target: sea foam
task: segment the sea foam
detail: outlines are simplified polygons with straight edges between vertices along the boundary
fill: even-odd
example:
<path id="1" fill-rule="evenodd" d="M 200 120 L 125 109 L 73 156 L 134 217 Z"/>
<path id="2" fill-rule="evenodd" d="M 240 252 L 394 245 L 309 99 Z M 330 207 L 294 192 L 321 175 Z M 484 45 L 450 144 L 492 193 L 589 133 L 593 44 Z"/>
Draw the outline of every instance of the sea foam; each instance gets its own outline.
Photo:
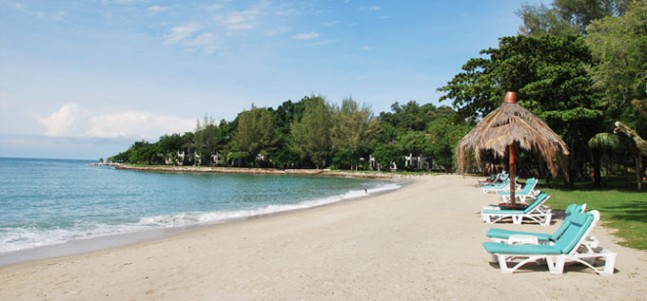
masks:
<path id="1" fill-rule="evenodd" d="M 0 228 L 0 254 L 66 243 L 72 241 L 77 241 L 110 236 L 173 228 L 184 228 L 222 223 L 230 221 L 301 209 L 309 208 L 364 197 L 370 195 L 399 189 L 402 185 L 395 183 L 388 183 L 383 185 L 362 190 L 350 190 L 343 194 L 318 199 L 308 200 L 290 204 L 272 204 L 254 208 L 231 210 L 222 210 L 203 212 L 181 212 L 176 214 L 141 217 L 138 222 L 132 223 L 109 224 L 101 223 L 92 224 L 86 223 L 78 223 L 68 228 L 50 228 L 40 229 L 36 227 L 24 227 Z"/>

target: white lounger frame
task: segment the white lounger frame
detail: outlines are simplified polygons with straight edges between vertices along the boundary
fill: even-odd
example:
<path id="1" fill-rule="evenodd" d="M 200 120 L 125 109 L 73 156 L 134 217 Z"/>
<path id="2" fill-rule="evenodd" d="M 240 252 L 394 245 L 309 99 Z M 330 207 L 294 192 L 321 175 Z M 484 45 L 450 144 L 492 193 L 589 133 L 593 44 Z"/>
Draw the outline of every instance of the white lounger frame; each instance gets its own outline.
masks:
<path id="1" fill-rule="evenodd" d="M 569 254 L 555 255 L 544 255 L 540 254 L 534 255 L 506 254 L 498 253 L 493 255 L 493 261 L 499 263 L 501 272 L 506 273 L 512 273 L 529 262 L 545 261 L 551 274 L 562 274 L 564 269 L 565 265 L 579 262 L 592 269 L 598 274 L 603 275 L 611 275 L 614 273 L 617 254 L 597 246 L 597 240 L 593 237 L 589 238 L 592 230 L 599 220 L 599 212 L 595 211 L 590 211 L 594 216 L 594 220 L 586 233 L 582 236 L 583 238 Z M 604 266 L 598 266 L 595 265 L 598 260 L 604 260 Z M 511 266 L 507 265 L 514 264 Z"/>

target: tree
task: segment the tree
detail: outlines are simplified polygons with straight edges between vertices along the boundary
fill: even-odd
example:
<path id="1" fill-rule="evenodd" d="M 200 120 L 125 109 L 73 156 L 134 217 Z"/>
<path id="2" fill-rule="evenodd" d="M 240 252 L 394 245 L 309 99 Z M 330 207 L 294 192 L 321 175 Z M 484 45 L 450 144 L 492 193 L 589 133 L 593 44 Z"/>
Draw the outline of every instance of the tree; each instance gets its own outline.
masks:
<path id="1" fill-rule="evenodd" d="M 276 138 L 274 120 L 271 112 L 265 108 L 257 108 L 252 104 L 252 109 L 248 111 L 244 111 L 239 114 L 237 118 L 237 128 L 232 141 L 234 154 L 228 157 L 243 161 L 245 163 L 252 162 L 255 164 L 259 163 L 257 159 L 267 157 L 277 142 Z"/>
<path id="2" fill-rule="evenodd" d="M 579 28 L 575 25 L 566 20 L 561 17 L 556 9 L 552 9 L 542 4 L 536 5 L 524 4 L 521 9 L 517 11 L 517 15 L 523 20 L 523 25 L 520 27 L 519 32 L 526 35 L 537 36 L 546 34 L 563 35 L 579 34 Z"/>
<path id="3" fill-rule="evenodd" d="M 400 167 L 404 165 L 404 158 L 403 154 L 404 152 L 401 148 L 399 144 L 395 143 L 386 143 L 384 144 L 380 144 L 376 146 L 373 155 L 378 164 L 378 169 L 396 167 Z"/>
<path id="4" fill-rule="evenodd" d="M 205 115 L 202 124 L 198 119 L 193 141 L 196 148 L 196 153 L 200 159 L 201 165 L 210 165 L 214 163 L 211 159 L 212 154 L 217 151 L 217 150 L 225 140 L 213 117 L 210 118 Z"/>
<path id="5" fill-rule="evenodd" d="M 432 104 L 426 104 L 421 106 L 415 101 L 411 101 L 404 105 L 400 105 L 397 101 L 391 107 L 391 112 L 382 112 L 379 116 L 380 121 L 388 123 L 402 131 L 412 130 L 423 131 L 426 129 L 428 123 L 431 119 L 430 112 L 436 109 Z"/>
<path id="6" fill-rule="evenodd" d="M 431 116 L 432 120 L 428 123 L 427 132 L 427 138 L 429 145 L 429 151 L 435 163 L 447 170 L 453 166 L 454 158 L 453 158 L 457 143 L 467 134 L 473 125 L 471 122 L 460 119 L 458 114 L 448 106 L 441 106 L 432 112 Z"/>
<path id="7" fill-rule="evenodd" d="M 603 91 L 605 100 L 614 108 L 635 110 L 629 103 L 633 100 L 638 100 L 644 102 L 647 98 L 647 27 L 645 23 L 647 19 L 647 2 L 643 0 L 632 0 L 627 13 L 620 17 L 609 17 L 595 21 L 588 28 L 589 33 L 587 42 L 593 56 L 598 63 L 590 69 L 592 77 L 595 81 L 595 85 Z"/>
<path id="8" fill-rule="evenodd" d="M 332 114 L 329 106 L 325 101 L 323 97 L 317 96 L 302 99 L 304 106 L 303 117 L 293 121 L 291 128 L 291 137 L 290 148 L 303 159 L 311 161 L 318 168 L 325 166 L 329 158 L 332 151 L 332 144 L 330 135 L 332 126 L 331 118 Z"/>
<path id="9" fill-rule="evenodd" d="M 176 133 L 171 135 L 164 135 L 160 137 L 157 143 L 161 152 L 164 156 L 165 160 L 164 164 L 178 164 L 184 162 L 179 162 L 180 159 L 178 155 L 179 152 L 182 151 L 184 145 L 193 141 L 194 136 L 193 133 L 186 133 L 182 135 Z"/>
<path id="10" fill-rule="evenodd" d="M 647 16 L 647 0 L 628 0 L 627 12 L 621 17 L 608 17 L 592 22 L 588 28 L 589 34 L 587 42 L 595 59 L 599 62 L 589 70 L 595 82 L 595 86 L 603 91 L 604 99 L 608 105 L 610 114 L 614 118 L 624 120 L 615 122 L 616 131 L 624 132 L 637 143 L 627 148 L 628 152 L 634 157 L 638 190 L 641 190 L 641 183 L 644 171 L 642 156 L 647 156 L 647 147 L 643 146 L 644 150 L 641 155 L 640 146 L 647 144 L 642 137 L 647 130 L 647 28 L 646 24 Z"/>
<path id="11" fill-rule="evenodd" d="M 647 156 L 647 141 L 642 138 L 635 130 L 625 125 L 621 122 L 617 121 L 615 124 L 616 128 L 614 129 L 614 133 L 624 133 L 632 142 L 629 143 L 627 148 L 634 159 L 635 163 L 635 169 L 637 184 L 637 190 L 640 191 L 642 190 L 642 177 L 645 175 L 643 163 L 643 156 Z"/>
<path id="12" fill-rule="evenodd" d="M 109 158 L 109 161 L 114 162 L 122 163 L 143 164 L 147 164 L 151 165 L 156 164 L 164 164 L 164 157 L 157 143 L 150 143 L 144 140 L 136 142 L 127 150 L 114 156 Z"/>
<path id="13" fill-rule="evenodd" d="M 587 67 L 593 62 L 583 37 L 579 36 L 559 36 L 547 35 L 532 37 L 520 35 L 520 36 L 500 38 L 499 48 L 491 48 L 480 52 L 489 57 L 470 59 L 463 67 L 464 72 L 458 74 L 445 86 L 438 90 L 444 92 L 441 101 L 450 99 L 463 117 L 484 116 L 500 105 L 502 97 L 506 91 L 517 91 L 521 105 L 546 121 L 551 128 L 561 135 L 571 150 L 571 175 L 568 179 L 575 180 L 574 174 L 583 177 L 589 150 L 578 146 L 587 144 L 588 139 L 601 130 L 603 116 L 599 100 L 591 88 L 593 82 L 587 72 Z M 533 165 L 537 162 L 525 161 Z"/>
<path id="14" fill-rule="evenodd" d="M 591 151 L 592 158 L 593 178 L 593 187 L 601 187 L 601 177 L 602 157 L 606 155 L 608 152 L 615 151 L 619 148 L 620 142 L 618 136 L 608 133 L 598 133 L 588 141 L 588 146 Z M 607 164 L 607 174 L 609 169 L 608 165 L 610 164 Z"/>
<path id="15" fill-rule="evenodd" d="M 520 33 L 532 36 L 538 36 L 547 34 L 560 35 L 585 34 L 587 26 L 593 21 L 599 19 L 609 16 L 618 16 L 624 13 L 626 0 L 556 0 L 550 5 L 553 7 L 548 7 L 543 4 L 536 5 L 524 4 L 517 13 L 523 21 L 523 25 L 520 28 Z"/>
<path id="16" fill-rule="evenodd" d="M 348 166 L 351 168 L 357 168 L 357 163 L 360 158 L 368 152 L 367 146 L 372 139 L 379 127 L 379 121 L 375 119 L 371 110 L 368 106 L 364 105 L 360 106 L 351 97 L 343 100 L 341 106 L 333 106 L 332 115 L 333 124 L 331 134 L 331 138 L 333 150 L 339 155 L 332 159 L 338 164 L 342 166 Z"/>

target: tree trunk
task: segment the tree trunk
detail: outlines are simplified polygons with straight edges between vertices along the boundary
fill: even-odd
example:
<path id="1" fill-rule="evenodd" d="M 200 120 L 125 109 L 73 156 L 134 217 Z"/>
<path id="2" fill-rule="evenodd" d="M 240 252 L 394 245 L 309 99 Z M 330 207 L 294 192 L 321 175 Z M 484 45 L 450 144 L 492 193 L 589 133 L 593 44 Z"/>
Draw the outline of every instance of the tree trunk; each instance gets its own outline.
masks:
<path id="1" fill-rule="evenodd" d="M 570 154 L 567 158 L 567 165 L 566 167 L 567 179 L 564 179 L 564 183 L 566 188 L 570 188 L 574 187 L 575 179 L 575 171 L 573 170 L 574 162 L 574 157 L 576 146 L 574 141 L 570 146 Z"/>
<path id="2" fill-rule="evenodd" d="M 640 193 L 642 190 L 642 177 L 643 171 L 642 160 L 642 156 L 639 154 L 638 153 L 635 157 L 636 167 L 636 175 L 637 185 L 637 189 Z"/>
<path id="3" fill-rule="evenodd" d="M 601 154 L 600 150 L 596 149 L 592 149 L 592 155 L 593 181 L 593 187 L 597 188 L 601 186 Z"/>

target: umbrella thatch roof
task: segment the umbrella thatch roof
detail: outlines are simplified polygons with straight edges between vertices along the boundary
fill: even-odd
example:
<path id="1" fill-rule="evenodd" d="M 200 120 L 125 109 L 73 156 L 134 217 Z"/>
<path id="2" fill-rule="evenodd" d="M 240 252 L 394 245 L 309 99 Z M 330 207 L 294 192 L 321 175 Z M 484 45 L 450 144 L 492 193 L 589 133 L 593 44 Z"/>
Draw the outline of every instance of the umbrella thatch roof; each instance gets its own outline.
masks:
<path id="1" fill-rule="evenodd" d="M 489 114 L 458 143 L 456 157 L 459 172 L 465 172 L 470 165 L 472 153 L 478 166 L 481 166 L 481 151 L 491 151 L 495 157 L 503 158 L 509 146 L 516 142 L 521 149 L 530 150 L 534 149 L 543 155 L 550 171 L 553 176 L 557 175 L 557 165 L 561 165 L 565 173 L 566 157 L 569 153 L 568 147 L 556 133 L 543 121 L 516 103 L 516 97 L 513 93 L 511 101 L 506 94 L 506 101 L 497 109 Z"/>

